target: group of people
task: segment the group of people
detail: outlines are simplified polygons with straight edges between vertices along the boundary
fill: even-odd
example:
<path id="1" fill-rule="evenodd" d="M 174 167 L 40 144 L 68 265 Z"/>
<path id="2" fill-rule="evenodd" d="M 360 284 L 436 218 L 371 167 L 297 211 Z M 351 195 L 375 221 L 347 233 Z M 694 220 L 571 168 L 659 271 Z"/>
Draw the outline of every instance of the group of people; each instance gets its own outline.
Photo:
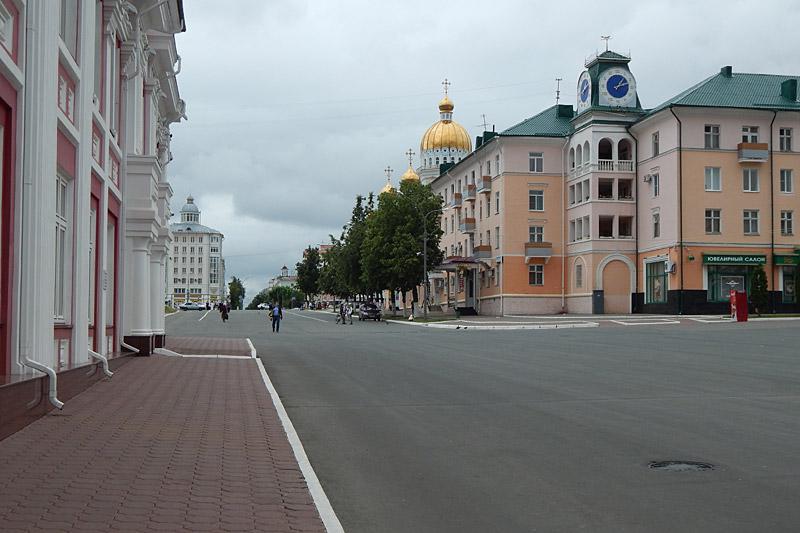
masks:
<path id="1" fill-rule="evenodd" d="M 347 319 L 349 318 L 349 322 L 352 326 L 352 317 L 354 310 L 353 306 L 348 303 L 344 303 L 340 305 L 339 312 L 336 319 L 336 323 L 339 324 L 340 323 L 344 325 L 347 323 Z"/>
<path id="2" fill-rule="evenodd" d="M 229 311 L 230 311 L 229 307 L 226 303 L 222 302 L 218 304 L 217 308 L 220 313 L 222 321 L 226 323 L 229 318 Z"/>

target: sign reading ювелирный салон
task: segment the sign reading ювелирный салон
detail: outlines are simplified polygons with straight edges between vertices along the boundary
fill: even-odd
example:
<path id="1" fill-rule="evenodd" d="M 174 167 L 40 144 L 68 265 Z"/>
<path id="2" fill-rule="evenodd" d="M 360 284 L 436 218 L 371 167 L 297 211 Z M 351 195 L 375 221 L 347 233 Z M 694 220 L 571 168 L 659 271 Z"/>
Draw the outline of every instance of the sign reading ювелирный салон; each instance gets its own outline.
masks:
<path id="1" fill-rule="evenodd" d="M 703 253 L 703 263 L 708 264 L 746 265 L 761 265 L 766 264 L 766 255 L 762 254 L 707 254 Z"/>

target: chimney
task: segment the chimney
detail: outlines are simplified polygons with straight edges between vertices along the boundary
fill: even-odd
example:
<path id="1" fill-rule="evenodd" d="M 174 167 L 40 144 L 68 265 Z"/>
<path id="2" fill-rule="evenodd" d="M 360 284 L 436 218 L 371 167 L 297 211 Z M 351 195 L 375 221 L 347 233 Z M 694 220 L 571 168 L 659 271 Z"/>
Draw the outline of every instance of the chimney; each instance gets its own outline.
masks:
<path id="1" fill-rule="evenodd" d="M 725 77 L 730 78 L 732 77 L 732 66 L 728 65 L 729 66 L 724 66 L 720 69 L 720 73 Z"/>

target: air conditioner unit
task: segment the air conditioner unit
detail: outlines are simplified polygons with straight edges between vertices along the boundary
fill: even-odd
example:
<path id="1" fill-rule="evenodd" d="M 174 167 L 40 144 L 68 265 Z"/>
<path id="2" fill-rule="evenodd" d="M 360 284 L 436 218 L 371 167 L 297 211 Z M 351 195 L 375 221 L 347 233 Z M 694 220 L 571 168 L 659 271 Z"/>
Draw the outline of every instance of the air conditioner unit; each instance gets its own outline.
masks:
<path id="1" fill-rule="evenodd" d="M 666 272 L 669 273 L 675 273 L 676 269 L 676 265 L 675 263 L 671 261 L 667 261 L 666 264 Z"/>
<path id="2" fill-rule="evenodd" d="M 650 174 L 645 174 L 643 177 L 643 181 L 646 182 L 650 182 L 652 179 L 652 175 Z"/>
<path id="3" fill-rule="evenodd" d="M 503 262 L 503 256 L 496 256 L 495 260 L 498 264 Z"/>

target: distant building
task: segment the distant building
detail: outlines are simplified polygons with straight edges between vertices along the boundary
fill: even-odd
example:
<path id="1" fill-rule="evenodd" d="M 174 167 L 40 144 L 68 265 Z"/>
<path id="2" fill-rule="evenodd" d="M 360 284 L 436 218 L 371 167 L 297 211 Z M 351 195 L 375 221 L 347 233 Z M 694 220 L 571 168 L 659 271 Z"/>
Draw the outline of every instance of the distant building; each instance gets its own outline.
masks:
<path id="1" fill-rule="evenodd" d="M 224 236 L 220 231 L 200 224 L 200 210 L 194 202 L 193 196 L 189 196 L 180 212 L 181 222 L 170 224 L 174 242 L 168 256 L 166 301 L 177 305 L 186 302 L 208 303 L 212 304 L 224 301 L 226 296 L 225 273 L 225 265 L 222 248 Z"/>
<path id="2" fill-rule="evenodd" d="M 297 284 L 297 275 L 290 275 L 288 267 L 284 265 L 281 270 L 281 274 L 278 276 L 273 278 L 268 281 L 267 289 L 270 289 L 274 287 L 289 287 L 294 288 Z"/>

